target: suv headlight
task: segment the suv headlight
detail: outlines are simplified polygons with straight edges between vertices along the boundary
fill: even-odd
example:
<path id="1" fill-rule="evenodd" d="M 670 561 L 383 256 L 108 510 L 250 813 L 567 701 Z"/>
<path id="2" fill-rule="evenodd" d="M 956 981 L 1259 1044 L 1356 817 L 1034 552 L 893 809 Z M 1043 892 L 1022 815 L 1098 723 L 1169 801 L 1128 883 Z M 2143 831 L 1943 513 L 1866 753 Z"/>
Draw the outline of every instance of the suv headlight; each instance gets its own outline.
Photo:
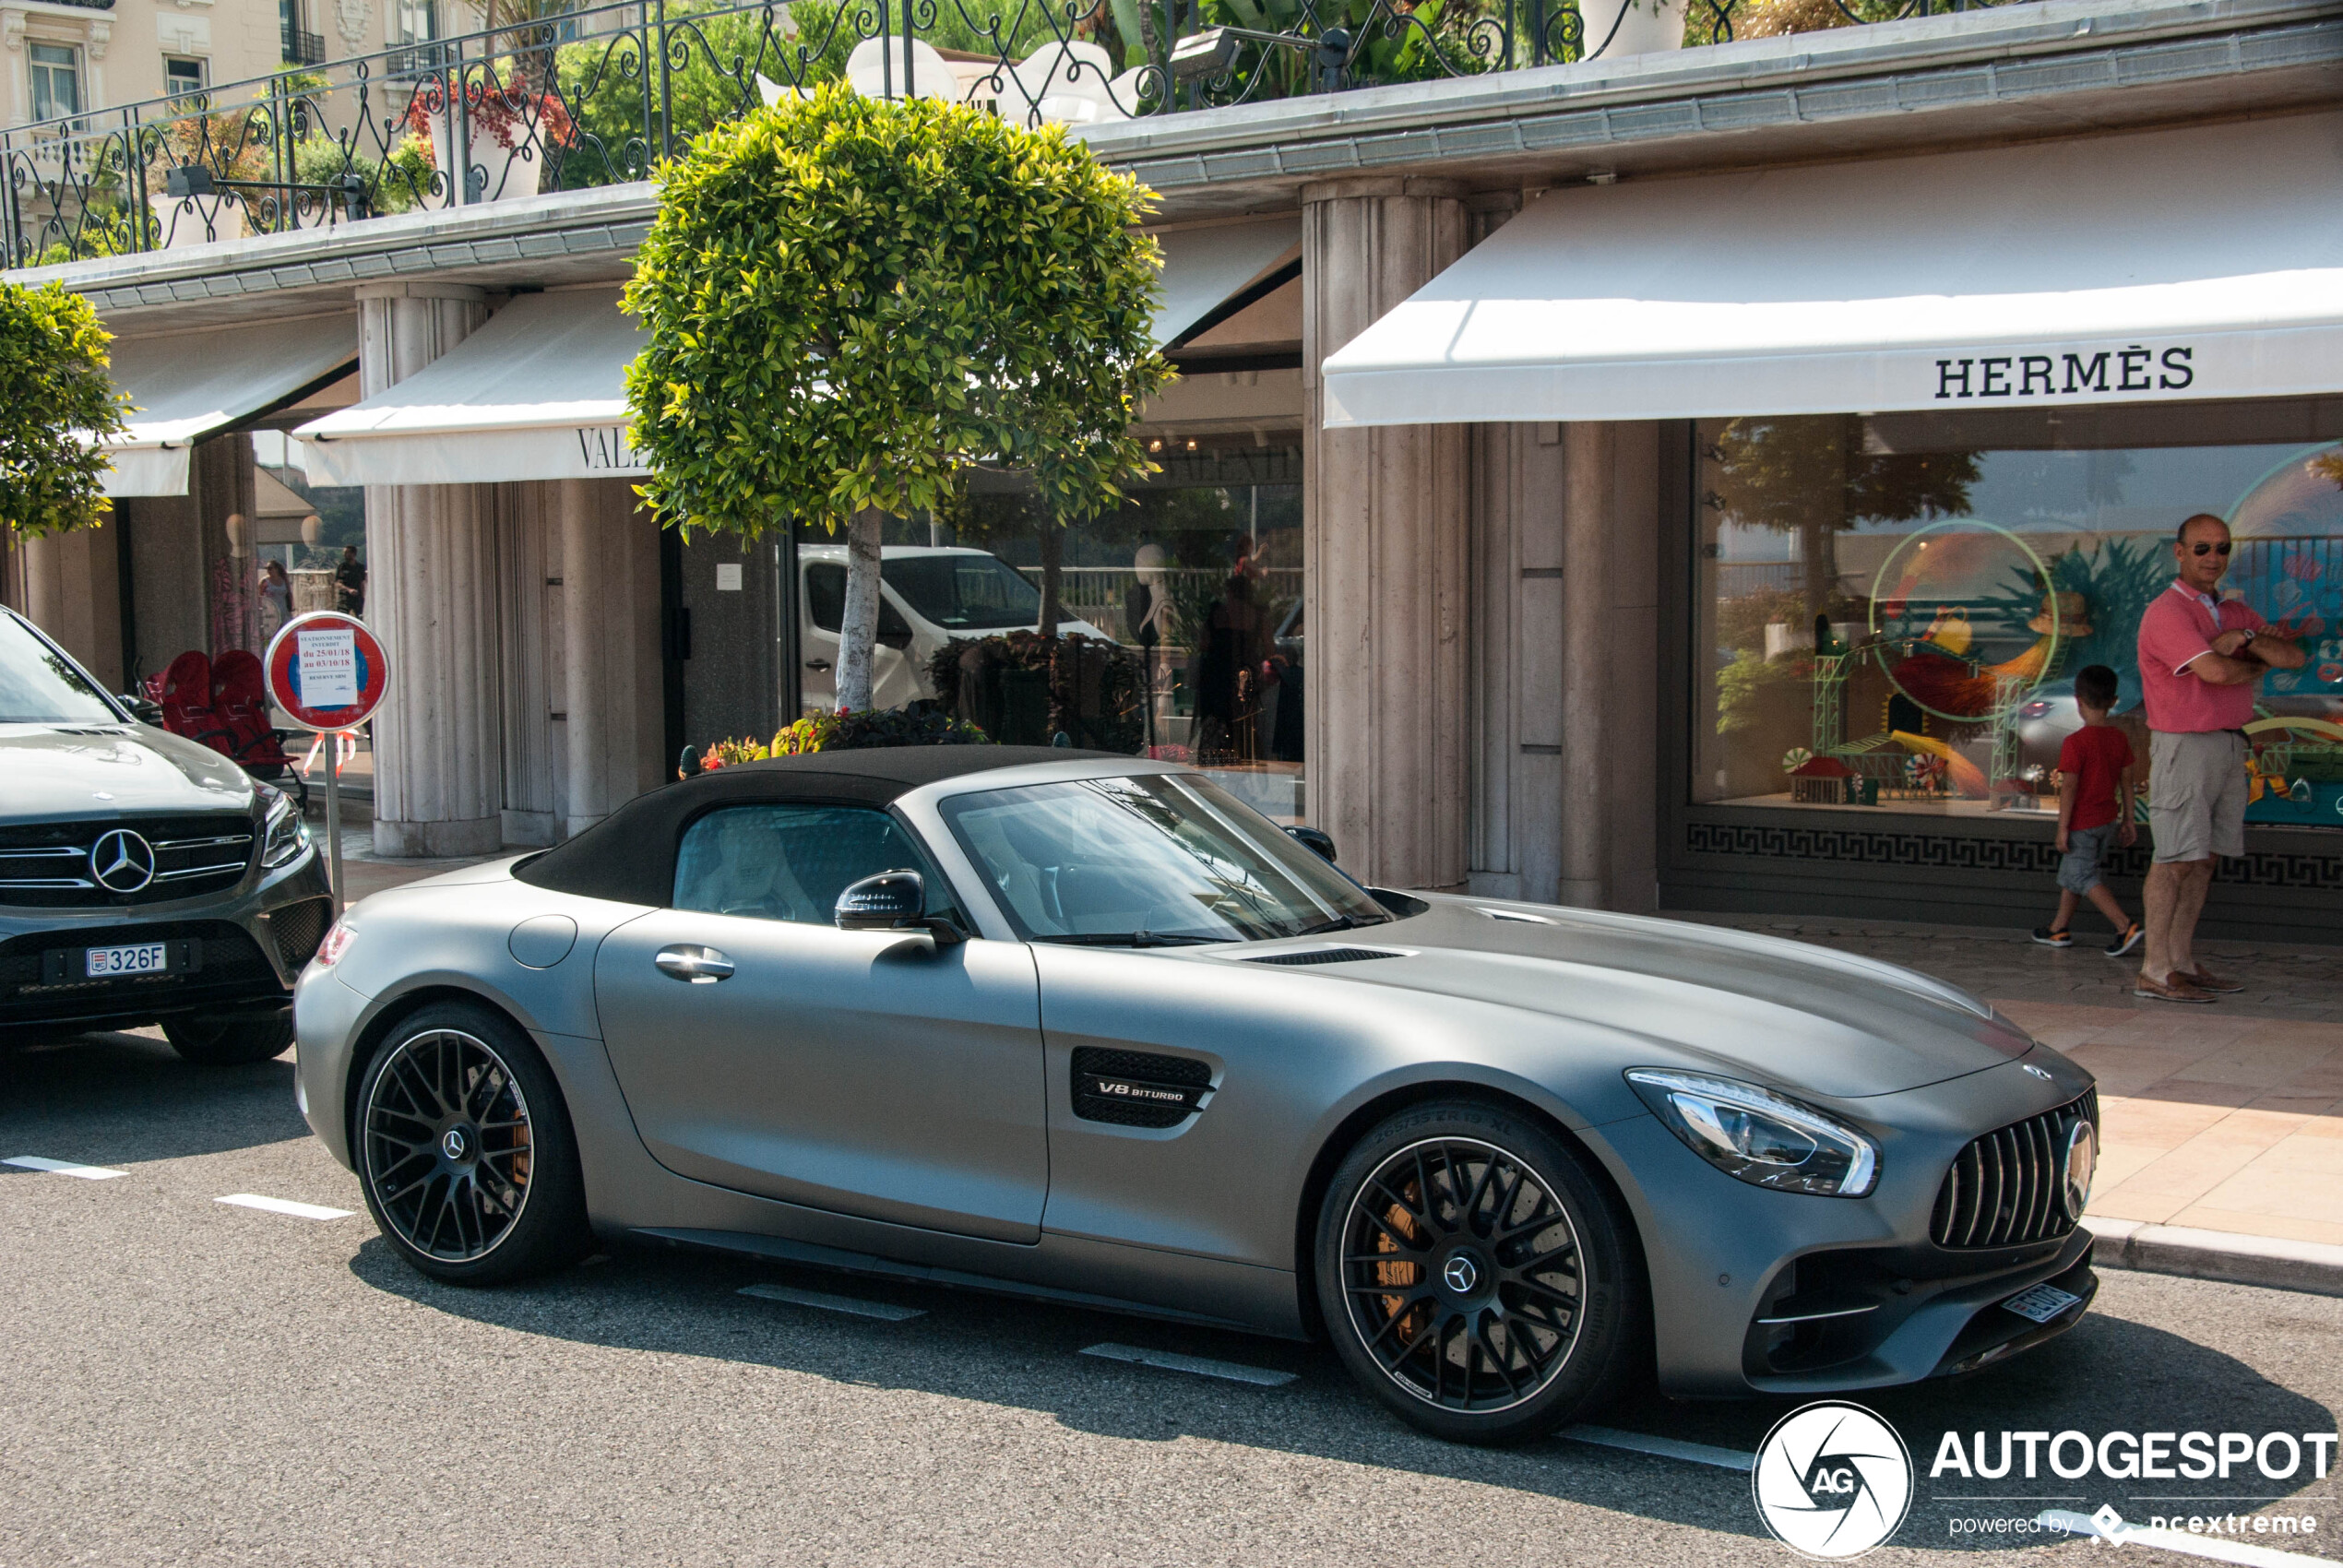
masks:
<path id="1" fill-rule="evenodd" d="M 274 869 L 288 863 L 310 848 L 310 831 L 291 798 L 272 786 L 261 782 L 255 787 L 264 792 L 263 798 L 268 801 L 261 860 L 264 868 Z"/>
<path id="2" fill-rule="evenodd" d="M 1742 1181 L 1778 1191 L 1849 1197 L 1865 1196 L 1875 1185 L 1879 1163 L 1877 1147 L 1866 1135 L 1814 1109 L 1752 1084 L 1669 1070 L 1638 1068 L 1624 1073 L 1631 1086 L 1680 1140 L 1713 1165 Z"/>

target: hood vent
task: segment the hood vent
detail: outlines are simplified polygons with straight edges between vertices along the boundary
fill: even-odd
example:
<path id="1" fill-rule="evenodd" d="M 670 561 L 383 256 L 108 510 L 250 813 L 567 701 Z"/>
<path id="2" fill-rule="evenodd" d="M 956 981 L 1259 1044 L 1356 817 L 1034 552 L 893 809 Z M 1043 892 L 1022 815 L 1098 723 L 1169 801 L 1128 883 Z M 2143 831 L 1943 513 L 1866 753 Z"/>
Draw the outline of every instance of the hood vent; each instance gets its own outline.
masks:
<path id="1" fill-rule="evenodd" d="M 1279 953 L 1243 960 L 1250 963 L 1291 966 L 1312 966 L 1346 963 L 1391 958 L 1407 956 L 1397 952 L 1360 947 L 1334 947 Z"/>

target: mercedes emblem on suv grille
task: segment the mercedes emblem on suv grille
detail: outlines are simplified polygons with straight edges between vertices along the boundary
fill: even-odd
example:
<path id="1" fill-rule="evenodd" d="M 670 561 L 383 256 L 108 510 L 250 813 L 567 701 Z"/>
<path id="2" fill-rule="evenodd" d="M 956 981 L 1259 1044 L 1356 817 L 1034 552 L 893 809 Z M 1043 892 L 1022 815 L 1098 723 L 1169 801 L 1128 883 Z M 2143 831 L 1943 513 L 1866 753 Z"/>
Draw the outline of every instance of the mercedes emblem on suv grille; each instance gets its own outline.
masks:
<path id="1" fill-rule="evenodd" d="M 92 875 L 100 885 L 117 893 L 134 893 L 146 887 L 154 878 L 156 865 L 154 852 L 146 839 L 135 831 L 118 828 L 104 833 L 92 845 L 89 861 Z"/>

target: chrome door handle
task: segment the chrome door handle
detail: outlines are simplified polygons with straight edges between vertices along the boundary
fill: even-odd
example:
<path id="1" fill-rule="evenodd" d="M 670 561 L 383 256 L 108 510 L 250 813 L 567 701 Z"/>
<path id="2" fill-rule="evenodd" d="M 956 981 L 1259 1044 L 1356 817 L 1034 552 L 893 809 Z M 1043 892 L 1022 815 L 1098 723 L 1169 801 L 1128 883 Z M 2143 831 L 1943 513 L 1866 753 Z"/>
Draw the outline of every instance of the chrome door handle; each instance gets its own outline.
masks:
<path id="1" fill-rule="evenodd" d="M 832 668 L 830 661 L 820 659 L 805 661 L 804 668 L 817 671 L 826 671 Z"/>
<path id="2" fill-rule="evenodd" d="M 654 956 L 655 967 L 671 978 L 695 984 L 713 983 L 728 978 L 735 971 L 732 962 L 717 949 L 694 944 L 672 944 L 659 950 Z"/>

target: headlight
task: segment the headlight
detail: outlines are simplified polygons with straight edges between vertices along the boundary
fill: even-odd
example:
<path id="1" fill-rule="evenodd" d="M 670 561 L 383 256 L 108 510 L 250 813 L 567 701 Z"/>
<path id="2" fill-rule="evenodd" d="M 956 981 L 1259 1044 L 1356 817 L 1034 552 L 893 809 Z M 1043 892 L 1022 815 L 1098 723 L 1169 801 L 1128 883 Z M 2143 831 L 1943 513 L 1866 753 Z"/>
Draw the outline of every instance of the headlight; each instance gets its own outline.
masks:
<path id="1" fill-rule="evenodd" d="M 347 949 L 354 936 L 354 931 L 346 915 L 334 922 L 324 937 L 311 961 L 314 966 L 321 968 L 334 965 Z"/>
<path id="2" fill-rule="evenodd" d="M 262 783 L 256 786 L 268 802 L 261 861 L 264 868 L 274 869 L 291 861 L 310 847 L 310 833 L 292 799 L 272 786 Z"/>
<path id="3" fill-rule="evenodd" d="M 1713 1165 L 1742 1181 L 1778 1191 L 1849 1197 L 1862 1197 L 1874 1187 L 1878 1170 L 1877 1146 L 1865 1135 L 1814 1109 L 1749 1083 L 1667 1070 L 1628 1069 L 1625 1077 L 1659 1117 L 1684 1144 Z"/>

